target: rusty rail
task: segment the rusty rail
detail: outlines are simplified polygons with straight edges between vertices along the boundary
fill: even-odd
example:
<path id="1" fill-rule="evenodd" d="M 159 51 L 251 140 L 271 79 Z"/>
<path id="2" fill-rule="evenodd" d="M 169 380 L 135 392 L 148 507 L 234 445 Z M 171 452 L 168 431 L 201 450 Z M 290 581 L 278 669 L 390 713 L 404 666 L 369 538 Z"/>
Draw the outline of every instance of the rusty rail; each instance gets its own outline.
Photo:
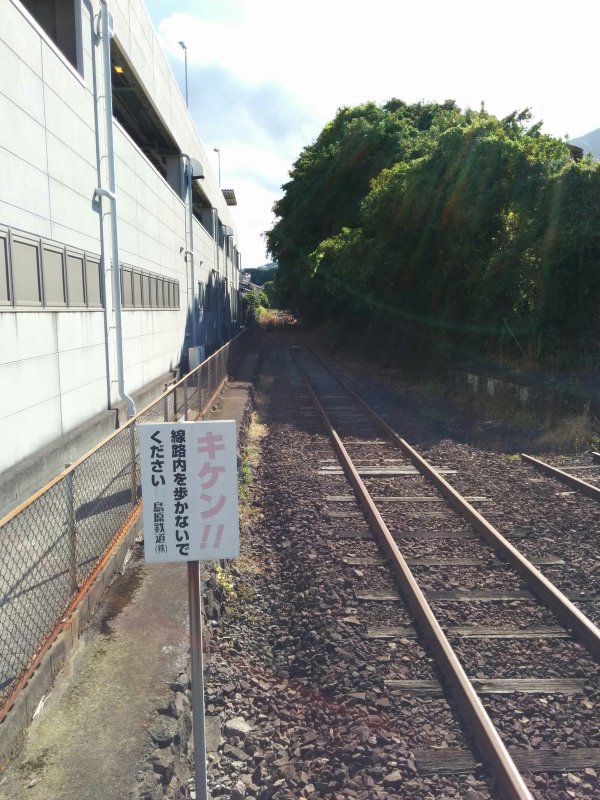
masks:
<path id="1" fill-rule="evenodd" d="M 532 800 L 532 796 L 526 786 L 522 777 L 461 665 L 378 510 L 317 396 L 310 381 L 298 359 L 292 355 L 300 371 L 312 401 L 328 432 L 338 456 L 382 548 L 390 560 L 397 574 L 400 587 L 415 617 L 421 626 L 427 641 L 449 683 L 453 695 L 473 735 L 480 753 L 485 760 L 501 791 L 501 796 L 507 800 Z M 369 407 L 361 400 L 362 406 Z"/>
<path id="2" fill-rule="evenodd" d="M 421 474 L 430 480 L 456 511 L 468 521 L 497 554 L 514 568 L 535 594 L 553 610 L 564 625 L 574 631 L 594 656 L 600 658 L 600 629 L 595 625 L 493 526 L 467 501 L 380 416 L 368 404 L 356 391 L 337 375 L 331 373 L 340 384 L 378 423 L 389 438 L 396 443 Z M 321 363 L 324 369 L 328 369 Z"/>
<path id="3" fill-rule="evenodd" d="M 560 469 L 544 462 L 529 455 L 522 453 L 521 456 L 522 461 L 529 464 L 539 471 L 544 473 L 559 480 L 567 485 L 596 500 L 600 500 L 600 488 L 575 477 Z"/>

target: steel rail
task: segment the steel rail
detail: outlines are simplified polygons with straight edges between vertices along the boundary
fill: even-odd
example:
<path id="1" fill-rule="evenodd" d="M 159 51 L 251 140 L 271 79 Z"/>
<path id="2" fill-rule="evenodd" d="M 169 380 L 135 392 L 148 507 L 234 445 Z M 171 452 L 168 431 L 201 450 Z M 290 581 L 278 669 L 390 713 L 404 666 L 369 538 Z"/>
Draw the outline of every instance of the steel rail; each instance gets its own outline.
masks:
<path id="1" fill-rule="evenodd" d="M 595 500 L 600 500 L 600 488 L 575 477 L 560 469 L 544 462 L 529 455 L 522 453 L 520 457 L 522 461 L 529 464 L 538 470 L 546 474 L 559 480 Z"/>
<path id="2" fill-rule="evenodd" d="M 311 399 L 328 432 L 338 456 L 382 548 L 391 561 L 399 580 L 400 587 L 431 648 L 449 685 L 450 689 L 473 736 L 476 748 L 483 758 L 496 782 L 504 800 L 532 800 L 532 796 L 513 760 L 505 746 L 437 620 L 356 469 L 339 436 L 333 427 L 305 371 L 296 356 L 291 354 L 302 376 Z"/>
<path id="3" fill-rule="evenodd" d="M 328 370 L 345 390 L 377 421 L 393 442 L 395 442 L 423 476 L 429 479 L 457 512 L 470 524 L 495 551 L 502 558 L 514 568 L 536 595 L 554 611 L 562 622 L 576 634 L 595 657 L 600 658 L 600 629 L 595 625 L 493 526 L 467 501 L 421 456 L 378 414 L 368 404 L 361 396 L 340 377 Z M 315 356 L 326 370 L 327 367 Z"/>

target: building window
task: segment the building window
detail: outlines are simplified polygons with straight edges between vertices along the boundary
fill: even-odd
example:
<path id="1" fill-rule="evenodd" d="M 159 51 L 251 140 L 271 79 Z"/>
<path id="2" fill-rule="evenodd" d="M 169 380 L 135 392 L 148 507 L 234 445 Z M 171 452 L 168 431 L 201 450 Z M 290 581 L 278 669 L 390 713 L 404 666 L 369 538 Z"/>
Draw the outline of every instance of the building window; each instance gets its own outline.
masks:
<path id="1" fill-rule="evenodd" d="M 88 307 L 102 307 L 103 303 L 101 278 L 100 269 L 100 262 L 91 258 L 86 256 L 85 268 L 86 274 L 87 300 Z"/>
<path id="2" fill-rule="evenodd" d="M 152 288 L 152 277 L 149 273 L 145 273 L 142 278 L 143 288 L 143 305 L 147 308 L 152 307 L 153 303 Z"/>
<path id="3" fill-rule="evenodd" d="M 121 285 L 122 305 L 126 308 L 132 308 L 133 306 L 132 270 L 128 268 L 122 267 L 121 270 Z"/>
<path id="4" fill-rule="evenodd" d="M 156 276 L 152 276 L 153 305 L 156 309 L 162 307 L 162 280 Z"/>
<path id="5" fill-rule="evenodd" d="M 11 301 L 10 282 L 8 237 L 6 231 L 0 231 L 0 305 L 10 305 Z"/>
<path id="6" fill-rule="evenodd" d="M 74 250 L 64 245 L 5 227 L 0 227 L 0 308 L 3 312 L 16 307 L 44 307 L 56 311 L 70 308 L 79 309 L 102 309 L 105 302 L 102 266 L 98 255 Z M 178 308 L 180 300 L 179 293 L 179 281 L 166 278 L 149 271 L 121 265 L 121 297 L 122 307 L 127 309 Z"/>
<path id="7" fill-rule="evenodd" d="M 14 295 L 16 305 L 25 305 L 34 306 L 41 305 L 42 299 L 40 280 L 39 247 L 37 241 L 29 240 L 13 237 L 12 242 L 12 274 Z"/>
<path id="8" fill-rule="evenodd" d="M 67 253 L 67 273 L 68 301 L 70 306 L 82 307 L 86 305 L 85 296 L 85 284 L 84 261 L 83 253 L 80 255 L 71 253 Z"/>
<path id="9" fill-rule="evenodd" d="M 140 272 L 135 271 L 133 274 L 133 304 L 135 308 L 141 308 L 143 305 L 142 278 L 142 276 Z"/>
<path id="10" fill-rule="evenodd" d="M 81 9 L 80 0 L 21 0 L 22 4 L 77 71 L 81 71 Z"/>
<path id="11" fill-rule="evenodd" d="M 43 244 L 42 259 L 42 265 L 44 289 L 44 304 L 50 306 L 65 306 L 67 303 L 67 296 L 65 279 L 64 260 L 64 249 L 57 249 Z"/>

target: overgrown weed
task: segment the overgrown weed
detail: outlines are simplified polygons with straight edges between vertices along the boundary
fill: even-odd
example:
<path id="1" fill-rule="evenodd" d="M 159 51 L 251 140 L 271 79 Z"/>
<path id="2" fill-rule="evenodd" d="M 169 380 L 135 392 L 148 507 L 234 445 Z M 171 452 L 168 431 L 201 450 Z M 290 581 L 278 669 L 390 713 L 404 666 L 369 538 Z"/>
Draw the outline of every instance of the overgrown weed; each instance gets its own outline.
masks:
<path id="1" fill-rule="evenodd" d="M 538 439 L 537 444 L 540 449 L 559 451 L 564 450 L 572 450 L 579 451 L 587 449 L 594 439 L 594 425 L 588 411 L 583 413 L 566 416 L 547 424 Z"/>

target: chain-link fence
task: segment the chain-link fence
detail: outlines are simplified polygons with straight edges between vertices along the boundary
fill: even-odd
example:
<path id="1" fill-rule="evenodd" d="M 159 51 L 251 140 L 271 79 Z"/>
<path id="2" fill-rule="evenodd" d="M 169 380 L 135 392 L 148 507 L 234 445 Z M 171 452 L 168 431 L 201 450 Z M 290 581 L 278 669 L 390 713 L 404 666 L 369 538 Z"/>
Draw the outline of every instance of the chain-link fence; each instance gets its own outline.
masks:
<path id="1" fill-rule="evenodd" d="M 207 412 L 231 369 L 240 357 L 245 338 L 242 332 L 173 386 L 159 398 L 4 519 L 0 528 L 0 712 L 4 709 L 15 688 L 48 640 L 78 593 L 139 504 L 141 495 L 139 453 L 139 423 L 198 419 Z"/>

